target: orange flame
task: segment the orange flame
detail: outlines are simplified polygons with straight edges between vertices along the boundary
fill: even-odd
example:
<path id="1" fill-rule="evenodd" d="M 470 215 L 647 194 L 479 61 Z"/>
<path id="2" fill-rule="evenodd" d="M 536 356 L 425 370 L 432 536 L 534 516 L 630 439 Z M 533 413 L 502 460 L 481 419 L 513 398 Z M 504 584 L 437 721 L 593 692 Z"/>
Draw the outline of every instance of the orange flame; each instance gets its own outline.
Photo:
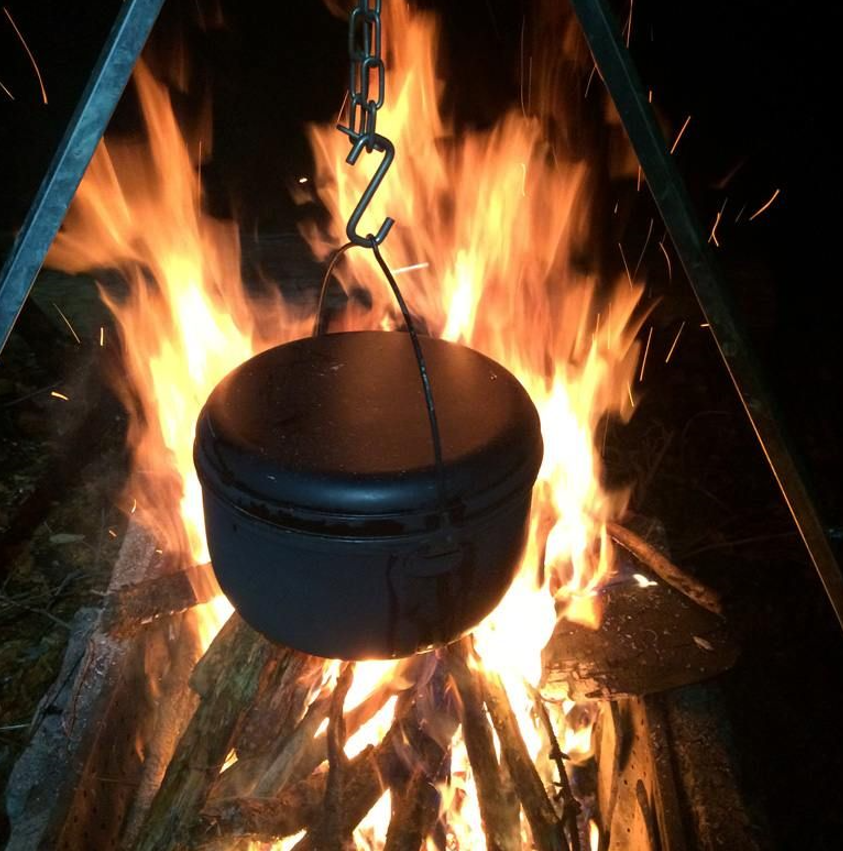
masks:
<path id="1" fill-rule="evenodd" d="M 424 317 L 432 333 L 473 347 L 505 365 L 527 388 L 541 415 L 545 455 L 534 497 L 529 545 L 506 599 L 474 632 L 480 664 L 502 676 L 529 748 L 549 778 L 548 748 L 534 714 L 531 687 L 541 684 L 541 656 L 560 615 L 596 626 L 601 618 L 596 593 L 613 568 L 605 523 L 625 508 L 626 493 L 609 493 L 601 484 L 600 429 L 609 417 L 630 417 L 638 347 L 640 286 L 626 275 L 609 287 L 583 264 L 590 238 L 590 165 L 566 152 L 559 129 L 567 120 L 551 103 L 554 92 L 542 90 L 540 73 L 530 95 L 531 110 L 508 111 L 492 130 L 459 132 L 440 108 L 444 82 L 437 77 L 439 24 L 433 15 L 399 2 L 384 5 L 384 38 L 389 79 L 388 103 L 378 116 L 378 130 L 394 140 L 399 155 L 363 221 L 362 232 L 376 231 L 386 214 L 398 220 L 383 250 L 414 313 Z M 306 334 L 311 320 L 279 299 L 249 295 L 241 282 L 237 226 L 213 220 L 202 211 L 201 185 L 188 142 L 177 124 L 166 89 L 140 64 L 134 76 L 147 131 L 146 145 L 117 141 L 99 146 L 48 261 L 69 271 L 117 267 L 129 285 L 125 298 L 100 289 L 117 322 L 128 380 L 119 388 L 130 416 L 129 439 L 134 464 L 128 489 L 138 518 L 156 533 L 166 551 L 183 562 L 207 560 L 200 488 L 193 468 L 192 443 L 196 418 L 210 391 L 229 370 L 259 351 Z M 347 166 L 348 140 L 326 125 L 308 129 L 316 160 L 316 178 L 296 188 L 302 199 L 313 187 L 332 217 L 328 234 L 313 225 L 304 229 L 316 256 L 323 259 L 343 241 L 344 224 L 376 167 L 378 157 L 366 157 L 354 168 Z M 479 847 L 479 820 L 470 768 L 457 739 L 446 821 L 458 847 Z M 338 272 L 343 283 L 369 286 L 373 308 L 343 321 L 357 328 L 393 328 L 395 310 L 370 253 L 356 250 Z M 358 843 L 381 848 L 391 806 L 385 795 L 358 831 Z M 357 665 L 358 702 L 392 670 Z M 562 742 L 582 755 L 591 752 L 583 726 L 573 725 Z M 386 723 L 380 716 L 360 732 L 363 743 Z M 563 731 L 569 709 L 552 713 Z"/>
<path id="2" fill-rule="evenodd" d="M 164 549 L 180 558 L 200 563 L 208 560 L 199 484 L 193 469 L 192 446 L 196 417 L 213 387 L 236 365 L 271 344 L 301 336 L 303 325 L 281 301 L 260 302 L 246 294 L 240 275 L 240 248 L 236 225 L 213 220 L 202 211 L 195 164 L 174 114 L 166 89 L 141 62 L 135 70 L 135 81 L 147 133 L 146 145 L 121 140 L 100 144 L 79 188 L 62 229 L 49 253 L 48 262 L 69 271 L 118 268 L 130 286 L 123 300 L 101 288 L 101 294 L 118 322 L 128 381 L 119 387 L 130 415 L 129 442 L 135 460 L 129 491 L 137 501 L 137 517 L 155 530 Z M 272 326 L 272 337 L 261 331 Z"/>

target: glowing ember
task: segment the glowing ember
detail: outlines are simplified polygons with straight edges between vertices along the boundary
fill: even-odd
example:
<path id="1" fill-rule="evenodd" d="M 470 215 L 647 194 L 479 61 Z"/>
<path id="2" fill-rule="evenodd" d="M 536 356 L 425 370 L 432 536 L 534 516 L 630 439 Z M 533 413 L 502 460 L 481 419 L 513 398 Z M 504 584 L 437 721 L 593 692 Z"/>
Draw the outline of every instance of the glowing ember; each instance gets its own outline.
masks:
<path id="1" fill-rule="evenodd" d="M 596 822 L 590 819 L 589 824 L 589 843 L 590 851 L 599 851 L 600 845 L 600 831 Z"/>

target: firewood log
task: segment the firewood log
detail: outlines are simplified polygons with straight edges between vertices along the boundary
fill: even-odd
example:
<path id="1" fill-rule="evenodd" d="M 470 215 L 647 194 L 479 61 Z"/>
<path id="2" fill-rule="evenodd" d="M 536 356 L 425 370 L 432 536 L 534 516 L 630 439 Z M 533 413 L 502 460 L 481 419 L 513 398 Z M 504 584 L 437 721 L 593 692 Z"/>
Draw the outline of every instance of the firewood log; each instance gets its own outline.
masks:
<path id="1" fill-rule="evenodd" d="M 117 589 L 106 596 L 101 624 L 104 631 L 117 637 L 128 637 L 149 624 L 163 617 L 169 617 L 192 608 L 199 604 L 208 602 L 221 592 L 213 579 L 210 565 L 204 564 L 172 572 Z"/>
<path id="2" fill-rule="evenodd" d="M 458 725 L 454 702 L 449 693 L 446 668 L 440 654 L 430 679 L 421 688 L 404 696 L 404 701 L 412 701 L 412 709 L 401 713 L 401 769 L 394 775 L 390 784 L 392 792 L 391 816 L 384 851 L 418 851 L 436 824 L 439 813 L 440 794 L 437 787 L 447 781 L 450 771 L 450 746 Z"/>
<path id="3" fill-rule="evenodd" d="M 551 802 L 536 768 L 529 755 L 508 697 L 502 683 L 497 675 L 488 672 L 483 677 L 484 698 L 501 745 L 502 754 L 507 764 L 531 830 L 534 845 L 540 851 L 569 851 L 564 834 L 562 823 Z"/>
<path id="4" fill-rule="evenodd" d="M 237 838 L 247 838 L 257 841 L 270 841 L 295 834 L 317 822 L 321 812 L 327 781 L 327 771 L 317 771 L 304 780 L 289 787 L 276 797 L 238 797 L 214 800 L 206 805 L 192 834 L 191 847 L 200 848 L 223 837 L 232 841 Z M 374 746 L 369 746 L 348 763 L 349 786 L 363 785 L 363 776 L 369 779 L 378 773 L 378 757 Z"/>
<path id="5" fill-rule="evenodd" d="M 195 670 L 193 680 L 199 687 L 201 701 L 178 746 L 146 819 L 135 851 L 165 851 L 182 847 L 236 739 L 245 717 L 261 686 L 267 681 L 266 669 L 282 657 L 291 655 L 287 649 L 274 647 L 234 615 Z M 210 672 L 216 672 L 217 676 L 211 680 Z"/>
<path id="6" fill-rule="evenodd" d="M 717 595 L 710 589 L 671 562 L 664 555 L 638 535 L 618 523 L 609 521 L 606 526 L 609 536 L 622 547 L 627 550 L 665 582 L 688 597 L 700 606 L 717 615 L 722 614 L 722 606 Z"/>
<path id="7" fill-rule="evenodd" d="M 463 736 L 474 777 L 487 848 L 491 851 L 521 851 L 520 821 L 520 806 L 508 778 L 504 776 L 497 758 L 492 734 L 484 707 L 482 689 L 478 674 L 471 671 L 466 662 L 470 647 L 470 639 L 465 639 L 449 648 L 449 671 L 457 688 L 462 704 L 460 716 L 462 722 Z"/>

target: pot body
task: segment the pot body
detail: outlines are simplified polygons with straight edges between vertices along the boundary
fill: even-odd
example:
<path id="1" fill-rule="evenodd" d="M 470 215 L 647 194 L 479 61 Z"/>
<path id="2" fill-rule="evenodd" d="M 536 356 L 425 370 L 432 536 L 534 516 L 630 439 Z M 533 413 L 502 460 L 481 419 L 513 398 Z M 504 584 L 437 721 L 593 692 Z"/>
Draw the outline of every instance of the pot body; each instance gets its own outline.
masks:
<path id="1" fill-rule="evenodd" d="M 542 459 L 539 417 L 525 390 L 502 366 L 463 346 L 425 337 L 422 344 L 439 420 L 443 465 L 437 467 L 417 364 L 408 336 L 397 332 L 354 332 L 296 341 L 262 353 L 234 370 L 212 393 L 197 423 L 195 462 L 202 486 L 209 551 L 220 586 L 243 618 L 270 639 L 318 656 L 353 659 L 405 657 L 457 639 L 491 612 L 503 596 L 518 569 L 528 530 L 532 487 Z"/>
<path id="2" fill-rule="evenodd" d="M 490 613 L 508 589 L 525 544 L 528 529 L 531 495 L 529 490 L 513 496 L 506 504 L 465 526 L 452 526 L 448 536 L 416 535 L 365 539 L 326 537 L 278 527 L 241 511 L 206 488 L 204 502 L 209 547 L 217 579 L 233 605 L 249 624 L 270 639 L 320 656 L 362 659 L 406 657 L 456 639 Z"/>

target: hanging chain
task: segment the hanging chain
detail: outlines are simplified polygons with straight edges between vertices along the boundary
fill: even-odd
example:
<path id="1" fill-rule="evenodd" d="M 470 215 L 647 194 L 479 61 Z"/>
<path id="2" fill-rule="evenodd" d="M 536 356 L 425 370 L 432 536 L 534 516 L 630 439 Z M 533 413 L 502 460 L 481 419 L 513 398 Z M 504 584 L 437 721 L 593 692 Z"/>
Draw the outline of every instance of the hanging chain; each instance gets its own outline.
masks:
<path id="1" fill-rule="evenodd" d="M 363 138 L 367 151 L 372 152 L 376 130 L 377 111 L 383 106 L 385 94 L 385 68 L 381 53 L 381 12 L 382 0 L 374 0 L 374 5 L 368 0 L 357 0 L 357 7 L 352 10 L 349 21 L 348 48 L 350 64 L 349 83 L 349 109 L 347 126 L 337 127 L 349 137 L 354 145 Z M 370 97 L 376 91 L 377 98 Z"/>
<path id="2" fill-rule="evenodd" d="M 347 125 L 338 124 L 338 129 L 349 137 L 353 148 L 346 159 L 349 164 L 354 165 L 364 150 L 369 153 L 376 151 L 384 154 L 383 159 L 348 222 L 346 230 L 349 240 L 356 245 L 369 246 L 382 243 L 394 223 L 392 218 L 387 217 L 376 235 L 359 235 L 357 228 L 360 220 L 392 163 L 395 153 L 392 142 L 376 131 L 377 113 L 384 103 L 386 78 L 384 62 L 381 53 L 381 14 L 382 0 L 357 0 L 357 4 L 351 13 L 349 23 L 348 48 L 350 65 L 349 76 L 349 107 Z"/>

